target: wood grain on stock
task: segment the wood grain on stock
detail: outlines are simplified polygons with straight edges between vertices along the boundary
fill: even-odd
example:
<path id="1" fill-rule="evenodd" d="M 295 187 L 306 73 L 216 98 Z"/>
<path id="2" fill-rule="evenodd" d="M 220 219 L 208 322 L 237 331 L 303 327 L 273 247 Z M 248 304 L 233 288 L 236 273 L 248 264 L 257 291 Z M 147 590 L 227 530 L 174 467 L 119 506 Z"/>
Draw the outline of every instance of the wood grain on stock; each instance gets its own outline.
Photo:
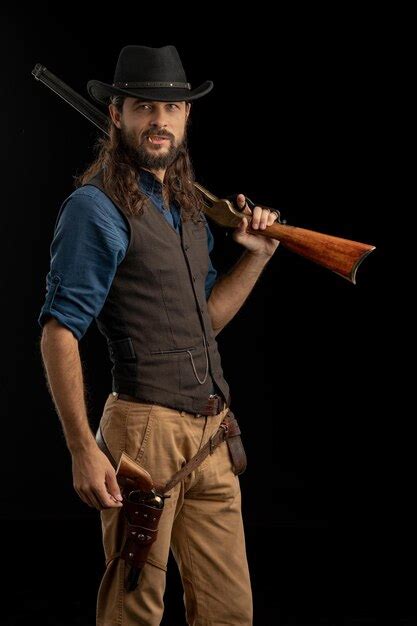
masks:
<path id="1" fill-rule="evenodd" d="M 375 247 L 371 245 L 333 236 L 302 228 L 278 223 L 274 223 L 263 230 L 255 230 L 248 226 L 248 232 L 278 239 L 285 248 L 338 274 L 355 284 L 357 270 L 360 264 Z"/>
<path id="2" fill-rule="evenodd" d="M 302 228 L 276 222 L 262 230 L 258 229 L 251 229 L 249 220 L 248 232 L 259 235 L 270 237 L 279 240 L 283 246 L 291 251 L 332 271 L 355 284 L 357 269 L 366 256 L 375 249 L 375 246 L 325 234 Z M 214 201 L 203 203 L 204 212 L 217 223 L 223 226 L 236 228 L 239 224 L 243 214 L 235 209 L 230 201 L 223 199 L 216 199 L 213 195 Z M 204 189 L 200 185 L 196 185 L 200 190 Z M 272 210 L 268 207 L 257 205 Z M 207 190 L 203 190 L 208 194 Z"/>

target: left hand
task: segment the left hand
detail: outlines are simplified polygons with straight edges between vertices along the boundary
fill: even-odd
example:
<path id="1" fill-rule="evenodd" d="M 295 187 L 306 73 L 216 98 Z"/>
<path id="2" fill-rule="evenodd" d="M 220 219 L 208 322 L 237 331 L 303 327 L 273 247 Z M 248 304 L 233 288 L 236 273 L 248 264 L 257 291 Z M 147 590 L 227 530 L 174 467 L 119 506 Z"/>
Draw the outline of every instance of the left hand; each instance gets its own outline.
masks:
<path id="1" fill-rule="evenodd" d="M 234 240 L 249 250 L 253 254 L 264 256 L 272 256 L 279 244 L 278 240 L 268 237 L 255 235 L 247 232 L 248 220 L 245 216 L 234 230 L 232 235 Z M 242 212 L 252 216 L 251 228 L 262 230 L 274 223 L 278 218 L 278 214 L 268 209 L 263 209 L 259 206 L 255 206 L 252 213 L 246 202 L 246 197 L 242 194 L 237 195 L 237 204 Z"/>

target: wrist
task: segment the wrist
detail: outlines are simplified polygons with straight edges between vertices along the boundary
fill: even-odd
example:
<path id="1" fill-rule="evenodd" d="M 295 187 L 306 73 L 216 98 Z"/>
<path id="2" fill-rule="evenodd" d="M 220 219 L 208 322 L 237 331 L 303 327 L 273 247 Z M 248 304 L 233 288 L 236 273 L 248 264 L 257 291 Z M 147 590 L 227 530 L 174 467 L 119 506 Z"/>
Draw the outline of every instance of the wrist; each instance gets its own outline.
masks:
<path id="1" fill-rule="evenodd" d="M 246 249 L 246 255 L 250 256 L 263 261 L 266 262 L 270 260 L 270 259 L 273 255 L 273 253 L 269 253 L 262 250 L 259 251 L 255 250 Z"/>
<path id="2" fill-rule="evenodd" d="M 77 440 L 72 442 L 68 442 L 68 448 L 72 456 L 75 456 L 81 454 L 90 453 L 98 447 L 95 439 L 92 437 L 87 439 L 81 440 Z"/>

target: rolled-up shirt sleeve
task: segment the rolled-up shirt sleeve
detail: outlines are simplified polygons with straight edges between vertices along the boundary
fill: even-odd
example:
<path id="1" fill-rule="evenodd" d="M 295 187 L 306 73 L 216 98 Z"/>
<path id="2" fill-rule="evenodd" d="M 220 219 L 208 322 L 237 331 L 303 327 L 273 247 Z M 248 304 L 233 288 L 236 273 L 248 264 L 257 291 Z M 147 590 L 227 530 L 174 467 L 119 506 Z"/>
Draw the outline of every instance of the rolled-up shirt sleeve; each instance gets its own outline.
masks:
<path id="1" fill-rule="evenodd" d="M 110 202 L 100 191 L 90 186 L 76 191 L 63 202 L 58 215 L 50 248 L 50 269 L 46 277 L 46 297 L 38 319 L 41 328 L 50 316 L 56 318 L 58 322 L 70 330 L 78 340 L 82 338 L 94 318 L 98 316 L 105 302 L 118 266 L 125 255 L 129 239 L 128 227 L 114 205 L 109 206 Z"/>

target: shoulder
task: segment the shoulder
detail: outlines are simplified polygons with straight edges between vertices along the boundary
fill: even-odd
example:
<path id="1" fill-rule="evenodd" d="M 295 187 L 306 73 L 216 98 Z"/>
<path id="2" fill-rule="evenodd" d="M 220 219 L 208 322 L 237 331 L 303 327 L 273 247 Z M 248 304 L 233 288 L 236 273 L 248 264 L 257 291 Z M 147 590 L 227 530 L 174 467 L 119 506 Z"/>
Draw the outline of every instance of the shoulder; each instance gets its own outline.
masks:
<path id="1" fill-rule="evenodd" d="M 105 193 L 98 188 L 92 185 L 83 185 L 75 190 L 68 196 L 64 199 L 57 217 L 57 221 L 61 218 L 66 221 L 75 219 L 85 223 L 112 223 L 125 229 L 125 221 L 116 206 Z"/>
<path id="2" fill-rule="evenodd" d="M 99 209 L 112 212 L 117 210 L 114 204 L 107 195 L 98 188 L 92 185 L 83 185 L 75 190 L 68 196 L 64 199 L 63 206 L 69 205 L 75 207 L 82 207 L 85 209 L 89 209 L 92 211 Z"/>

